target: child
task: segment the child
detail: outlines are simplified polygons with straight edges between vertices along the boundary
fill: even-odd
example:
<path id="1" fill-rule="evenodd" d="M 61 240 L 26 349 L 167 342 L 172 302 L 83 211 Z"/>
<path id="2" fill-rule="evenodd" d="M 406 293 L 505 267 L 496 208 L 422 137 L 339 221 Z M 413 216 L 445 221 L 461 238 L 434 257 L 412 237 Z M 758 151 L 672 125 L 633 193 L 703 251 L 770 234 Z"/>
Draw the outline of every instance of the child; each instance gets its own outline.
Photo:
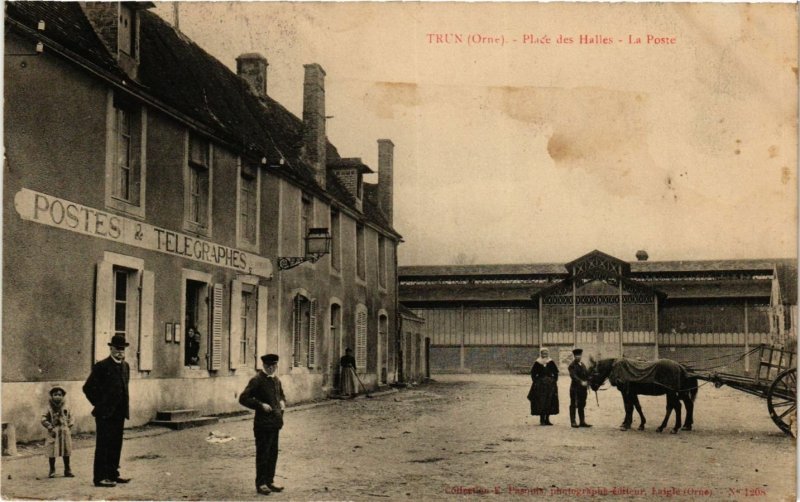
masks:
<path id="1" fill-rule="evenodd" d="M 54 479 L 56 457 L 63 457 L 65 477 L 74 477 L 70 467 L 70 457 L 72 446 L 70 428 L 74 425 L 72 417 L 66 406 L 65 399 L 66 392 L 63 387 L 56 385 L 50 391 L 49 405 L 42 417 L 42 425 L 49 431 L 45 444 L 46 452 L 49 458 L 49 477 Z"/>

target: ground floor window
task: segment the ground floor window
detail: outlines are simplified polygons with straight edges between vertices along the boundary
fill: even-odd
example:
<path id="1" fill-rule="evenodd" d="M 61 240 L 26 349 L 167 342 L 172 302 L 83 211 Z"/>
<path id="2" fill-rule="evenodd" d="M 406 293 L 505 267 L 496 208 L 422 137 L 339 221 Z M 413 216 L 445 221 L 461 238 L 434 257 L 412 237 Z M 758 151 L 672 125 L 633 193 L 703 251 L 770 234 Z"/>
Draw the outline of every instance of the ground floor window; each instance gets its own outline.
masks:
<path id="1" fill-rule="evenodd" d="M 153 336 L 154 272 L 144 269 L 144 263 L 142 259 L 110 252 L 106 252 L 102 261 L 98 262 L 96 269 L 94 334 L 94 359 L 97 361 L 108 357 L 108 344 L 112 336 L 123 336 L 129 344 L 127 359 L 133 369 L 141 371 L 151 371 L 153 361 Z"/>
<path id="2" fill-rule="evenodd" d="M 188 279 L 185 283 L 184 300 L 185 304 L 184 327 L 185 333 L 184 352 L 184 365 L 191 367 L 207 367 L 208 339 L 208 321 L 209 317 L 208 304 L 208 283 Z"/>
<path id="3" fill-rule="evenodd" d="M 316 368 L 316 353 L 317 349 L 316 345 L 317 331 L 317 302 L 307 298 L 301 294 L 297 294 L 294 299 L 293 304 L 293 367 L 300 367 L 305 366 L 309 368 Z"/>

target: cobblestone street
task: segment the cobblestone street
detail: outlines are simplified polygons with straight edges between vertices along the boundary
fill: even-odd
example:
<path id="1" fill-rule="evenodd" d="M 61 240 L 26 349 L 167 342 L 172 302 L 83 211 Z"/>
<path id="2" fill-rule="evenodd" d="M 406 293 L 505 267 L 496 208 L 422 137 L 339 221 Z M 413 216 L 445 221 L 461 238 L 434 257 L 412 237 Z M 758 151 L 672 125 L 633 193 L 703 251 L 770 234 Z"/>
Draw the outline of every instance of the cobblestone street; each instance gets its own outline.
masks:
<path id="1" fill-rule="evenodd" d="M 600 392 L 599 409 L 592 394 L 586 411 L 593 429 L 570 429 L 568 421 L 568 378 L 559 379 L 561 410 L 552 427 L 539 427 L 537 418 L 528 416 L 527 394 L 529 378 L 523 375 L 439 376 L 434 383 L 398 392 L 288 411 L 282 434 L 277 483 L 287 486 L 285 492 L 269 499 L 316 500 L 425 500 L 450 498 L 473 489 L 486 497 L 535 496 L 566 498 L 609 489 L 608 499 L 667 497 L 689 500 L 745 499 L 748 493 L 762 500 L 795 499 L 795 442 L 780 432 L 769 419 L 764 401 L 727 388 L 702 387 L 696 402 L 695 431 L 673 435 L 654 432 L 664 413 L 664 398 L 641 398 L 649 427 L 645 432 L 616 430 L 623 416 L 621 400 L 617 391 Z M 40 454 L 2 461 L 2 494 L 4 498 L 69 499 L 239 500 L 265 498 L 254 491 L 254 447 L 250 420 L 234 420 L 210 426 L 164 433 L 156 428 L 132 432 L 123 447 L 122 473 L 134 481 L 109 490 L 91 486 L 93 438 L 77 440 L 73 460 L 76 479 L 63 478 L 60 464 L 57 479 L 47 479 L 47 460 Z M 232 435 L 236 440 L 216 444 L 205 441 L 211 431 Z"/>

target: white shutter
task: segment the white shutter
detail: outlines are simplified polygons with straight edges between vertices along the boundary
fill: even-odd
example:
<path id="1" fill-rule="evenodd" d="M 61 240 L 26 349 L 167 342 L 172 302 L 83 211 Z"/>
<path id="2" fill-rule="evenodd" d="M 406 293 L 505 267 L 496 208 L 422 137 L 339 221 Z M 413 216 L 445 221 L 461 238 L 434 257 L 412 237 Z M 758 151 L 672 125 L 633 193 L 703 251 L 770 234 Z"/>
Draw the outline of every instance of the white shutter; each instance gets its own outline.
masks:
<path id="1" fill-rule="evenodd" d="M 309 331 L 308 344 L 308 367 L 313 369 L 316 365 L 316 342 L 318 325 L 317 318 L 318 303 L 316 299 L 311 299 L 310 304 Z"/>
<path id="2" fill-rule="evenodd" d="M 366 370 L 367 354 L 367 313 L 364 311 L 359 311 L 356 315 L 356 363 L 358 370 L 362 372 Z"/>
<path id="3" fill-rule="evenodd" d="M 231 281 L 230 304 L 230 326 L 229 341 L 229 367 L 233 369 L 240 367 L 240 343 L 242 330 L 241 321 L 242 295 L 242 282 L 235 280 Z"/>
<path id="4" fill-rule="evenodd" d="M 221 359 L 223 318 L 223 288 L 222 284 L 213 284 L 212 289 L 212 318 L 211 341 L 211 352 L 209 366 L 209 370 L 219 370 L 221 367 Z"/>
<path id="5" fill-rule="evenodd" d="M 140 297 L 140 321 L 139 344 L 139 371 L 151 371 L 153 368 L 153 351 L 154 335 L 153 331 L 154 323 L 154 272 L 143 269 Z"/>
<path id="6" fill-rule="evenodd" d="M 257 329 L 255 357 L 255 369 L 259 369 L 260 365 L 260 356 L 267 353 L 267 340 L 268 288 L 264 286 L 259 286 L 258 291 L 257 324 L 256 329 Z"/>
<path id="7" fill-rule="evenodd" d="M 97 264 L 95 296 L 94 349 L 94 360 L 98 361 L 107 357 L 108 353 L 107 345 L 111 339 L 111 330 L 113 310 L 113 267 L 110 262 L 102 261 Z"/>

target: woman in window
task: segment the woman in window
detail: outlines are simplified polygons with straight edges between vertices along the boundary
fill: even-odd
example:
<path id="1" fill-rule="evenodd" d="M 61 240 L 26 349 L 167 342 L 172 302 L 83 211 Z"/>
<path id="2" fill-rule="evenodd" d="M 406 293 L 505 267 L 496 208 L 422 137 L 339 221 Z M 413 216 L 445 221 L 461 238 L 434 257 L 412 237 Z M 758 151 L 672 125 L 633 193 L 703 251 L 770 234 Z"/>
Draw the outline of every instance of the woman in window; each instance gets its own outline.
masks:
<path id="1" fill-rule="evenodd" d="M 350 348 L 346 348 L 345 355 L 340 358 L 340 371 L 341 393 L 342 396 L 354 396 L 357 394 L 356 379 L 356 361 L 352 354 L 352 350 Z"/>
<path id="2" fill-rule="evenodd" d="M 195 366 L 199 365 L 200 334 L 196 327 L 192 326 L 187 330 L 186 341 L 186 366 Z"/>
<path id="3" fill-rule="evenodd" d="M 531 374 L 532 384 L 528 396 L 531 408 L 531 415 L 540 415 L 540 425 L 548 426 L 553 425 L 549 419 L 550 415 L 556 415 L 559 411 L 557 380 L 559 371 L 557 366 L 553 360 L 549 357 L 549 350 L 541 347 L 540 356 L 534 363 L 531 369 Z"/>

